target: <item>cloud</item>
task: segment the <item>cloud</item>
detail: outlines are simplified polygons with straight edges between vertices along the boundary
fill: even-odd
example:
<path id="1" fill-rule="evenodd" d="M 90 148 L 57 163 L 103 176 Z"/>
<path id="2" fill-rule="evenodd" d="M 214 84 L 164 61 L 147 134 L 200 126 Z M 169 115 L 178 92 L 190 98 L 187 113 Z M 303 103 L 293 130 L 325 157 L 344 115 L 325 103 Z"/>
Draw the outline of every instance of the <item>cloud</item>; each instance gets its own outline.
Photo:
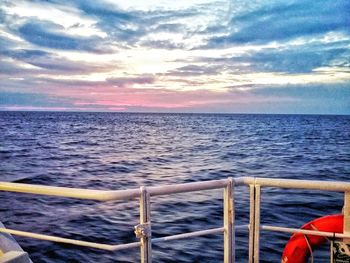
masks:
<path id="1" fill-rule="evenodd" d="M 314 38 L 310 40 L 302 39 L 279 43 L 274 43 L 262 45 L 252 44 L 244 46 L 231 47 L 230 49 L 224 49 L 218 48 L 222 52 L 209 56 L 205 56 L 206 52 L 212 49 L 207 49 L 203 52 L 203 56 L 191 57 L 190 61 L 178 60 L 178 62 L 186 63 L 199 63 L 202 65 L 210 65 L 220 68 L 220 72 L 227 71 L 234 73 L 274 72 L 294 74 L 299 73 L 311 73 L 323 67 L 334 67 L 343 68 L 344 72 L 350 69 L 350 52 L 349 48 L 350 42 L 350 35 L 344 34 L 330 33 L 318 38 Z"/>
<path id="2" fill-rule="evenodd" d="M 211 8 L 207 5 L 196 5 L 180 9 L 175 9 L 167 8 L 147 10 L 123 9 L 114 4 L 104 1 L 78 0 L 62 3 L 62 1 L 35 1 L 36 13 L 42 5 L 42 9 L 57 10 L 56 18 L 51 20 L 46 16 L 42 16 L 41 20 L 27 15 L 23 17 L 19 14 L 6 13 L 8 26 L 13 30 L 18 30 L 20 36 L 29 42 L 42 47 L 65 50 L 83 50 L 91 52 L 111 52 L 105 47 L 113 45 L 125 48 L 140 46 L 165 49 L 163 48 L 179 49 L 184 48 L 196 34 L 203 30 L 199 29 L 204 27 L 206 19 L 218 15 L 208 11 L 213 11 L 218 12 L 216 7 L 217 3 L 211 3 L 215 8 Z M 77 21 L 77 11 L 83 18 L 95 22 L 89 25 L 90 30 L 94 29 L 95 33 L 99 35 L 103 34 L 107 37 L 101 38 L 96 35 L 88 37 L 76 36 L 65 33 L 70 29 L 79 27 L 81 23 L 77 22 L 67 27 L 62 16 L 62 22 L 57 20 L 58 14 L 62 15 L 65 11 L 67 17 L 71 20 Z M 155 39 L 149 36 L 163 32 L 171 34 L 165 39 Z M 182 34 L 187 40 L 186 44 L 182 40 L 175 42 L 171 35 L 177 34 Z M 22 8 L 30 9 L 30 5 L 23 5 Z M 19 18 L 19 22 L 13 22 Z"/>
<path id="3" fill-rule="evenodd" d="M 4 48 L 5 47 L 16 45 L 16 42 L 12 40 L 7 38 L 0 35 L 0 47 Z"/>
<path id="4" fill-rule="evenodd" d="M 9 75 L 13 75 L 19 73 L 21 73 L 22 68 L 21 68 L 14 64 L 10 62 L 0 59 L 0 65 L 1 63 L 0 70 L 0 76 L 3 75 L 7 76 Z M 23 70 L 22 73 L 23 75 Z"/>
<path id="5" fill-rule="evenodd" d="M 95 81 L 65 78 L 56 78 L 33 76 L 29 76 L 25 78 L 17 78 L 5 80 L 2 80 L 2 90 L 9 90 L 16 88 L 21 90 L 27 86 L 36 87 L 31 89 L 44 94 L 61 94 L 67 92 L 67 97 L 73 94 L 77 94 L 77 97 L 84 93 L 111 93 L 116 94 L 123 91 L 121 88 L 131 88 L 135 85 L 141 85 L 153 84 L 157 79 L 151 75 L 146 75 L 142 76 L 136 76 L 113 78 L 108 78 L 107 80 Z"/>
<path id="6" fill-rule="evenodd" d="M 151 35 L 162 33 L 181 34 L 185 37 L 191 38 L 198 30 L 197 26 L 192 26 L 193 22 L 198 21 L 202 23 L 203 19 L 194 19 L 201 16 L 210 9 L 208 6 L 204 6 L 197 5 L 185 8 L 172 10 L 170 7 L 156 8 L 149 10 L 123 9 L 114 4 L 98 1 L 85 1 L 79 0 L 71 3 L 85 15 L 94 19 L 98 22 L 94 25 L 102 31 L 107 33 L 110 40 L 118 43 L 119 45 L 129 47 L 142 46 L 156 48 L 180 49 L 186 46 L 183 41 L 175 42 L 171 35 L 166 39 L 152 39 Z M 192 21 L 191 24 L 187 22 Z"/>
<path id="7" fill-rule="evenodd" d="M 177 68 L 173 70 L 167 72 L 165 75 L 170 76 L 179 76 L 183 77 L 194 76 L 199 76 L 204 75 L 202 76 L 214 75 L 218 74 L 220 70 L 220 66 L 201 65 L 189 64 L 189 65 Z"/>
<path id="8" fill-rule="evenodd" d="M 98 18 L 103 18 L 104 20 L 108 20 L 112 19 L 112 20 L 121 22 L 126 21 L 131 21 L 135 19 L 136 18 L 131 12 L 127 12 L 120 9 L 115 5 L 110 4 L 106 2 L 101 1 L 85 0 L 78 0 L 71 3 L 76 6 L 82 11 L 86 14 L 90 16 L 94 16 Z"/>
<path id="9" fill-rule="evenodd" d="M 20 26 L 19 25 L 18 31 L 20 36 L 27 41 L 38 46 L 61 50 L 73 50 L 86 51 L 98 53 L 102 53 L 109 52 L 109 50 L 100 46 L 100 43 L 103 42 L 101 38 L 96 36 L 90 37 L 77 37 L 71 36 L 65 33 L 63 27 L 59 25 L 53 23 L 49 21 L 45 21 L 34 19 L 30 19 Z"/>
<path id="10" fill-rule="evenodd" d="M 171 33 L 176 32 L 180 32 L 184 31 L 184 24 L 180 23 L 161 23 L 163 24 L 158 24 L 153 31 L 154 32 L 169 32 Z"/>
<path id="11" fill-rule="evenodd" d="M 75 106 L 92 107 L 99 107 L 112 110 L 114 108 L 118 109 L 122 108 L 128 111 L 161 112 L 247 112 L 252 111 L 252 108 L 259 108 L 263 109 L 266 104 L 274 103 L 279 104 L 288 103 L 289 105 L 297 100 L 288 97 L 264 96 L 256 95 L 246 91 L 234 90 L 227 92 L 218 92 L 205 90 L 185 91 L 175 91 L 164 89 L 138 89 L 137 93 L 133 89 L 127 88 L 122 88 L 119 93 L 102 96 L 97 99 L 92 99 L 87 96 L 83 96 L 76 101 Z"/>
<path id="12" fill-rule="evenodd" d="M 52 55 L 52 53 L 41 50 L 20 49 L 7 49 L 9 50 L 4 50 L 0 51 L 0 54 L 8 55 L 10 57 L 18 59 L 24 59 L 24 60 L 28 59 L 33 60 L 46 56 L 46 57 Z"/>
<path id="13" fill-rule="evenodd" d="M 100 72 L 109 71 L 113 64 L 107 63 L 89 63 L 82 61 L 72 61 L 59 56 L 54 53 L 41 50 L 25 49 L 4 49 L 0 51 L 1 56 L 10 58 L 16 60 L 11 62 L 7 62 L 7 66 L 6 69 L 0 70 L 0 72 L 5 72 L 11 70 L 12 73 L 16 73 L 23 74 L 27 73 L 48 74 L 54 75 L 55 74 L 68 74 L 72 75 L 77 74 L 85 74 L 93 72 Z M 36 67 L 37 68 L 31 69 L 26 69 L 22 67 L 17 66 L 17 61 L 20 61 Z M 113 65 L 114 70 L 117 67 Z"/>
<path id="14" fill-rule="evenodd" d="M 320 1 L 306 0 L 308 1 L 281 2 L 272 3 L 267 1 L 265 5 L 260 6 L 254 10 L 248 10 L 241 14 L 235 15 L 230 22 L 230 27 L 231 31 L 226 36 L 214 37 L 209 41 L 209 46 L 225 45 L 230 44 L 263 43 L 275 41 L 286 41 L 294 38 L 303 37 L 308 37 L 316 35 L 325 34 L 328 32 L 349 32 L 350 19 L 349 15 L 350 9 L 350 2 L 346 0 L 341 0 L 337 1 L 329 0 Z"/>
<path id="15" fill-rule="evenodd" d="M 153 111 L 218 112 L 298 112 L 323 112 L 322 105 L 330 112 L 350 112 L 349 105 L 346 100 L 349 96 L 347 86 L 350 78 L 350 38 L 349 19 L 350 4 L 347 0 L 301 1 L 238 1 L 233 2 L 217 1 L 199 5 L 199 1 L 173 2 L 165 7 L 158 3 L 134 6 L 130 3 L 120 2 L 118 6 L 112 1 L 77 0 L 71 1 L 46 0 L 24 1 L 6 1 L 0 8 L 0 97 L 3 107 L 18 109 L 49 109 L 50 105 L 56 109 Z"/>
<path id="16" fill-rule="evenodd" d="M 141 46 L 153 48 L 160 49 L 172 50 L 175 49 L 185 49 L 185 45 L 182 43 L 177 43 L 172 41 L 166 40 L 148 40 L 144 41 L 140 41 L 139 43 Z"/>
<path id="17" fill-rule="evenodd" d="M 127 77 L 115 78 L 111 78 L 107 79 L 107 83 L 114 86 L 121 87 L 127 87 L 132 86 L 136 84 L 151 84 L 155 82 L 155 77 L 150 75 L 144 75 L 146 76 Z"/>
<path id="18" fill-rule="evenodd" d="M 332 45 L 314 45 L 312 44 L 299 46 L 288 46 L 280 48 L 267 48 L 260 50 L 262 51 L 247 53 L 242 56 L 235 56 L 230 59 L 234 62 L 248 63 L 251 65 L 251 69 L 255 71 L 266 72 L 275 72 L 298 73 L 307 73 L 311 72 L 316 68 L 328 66 L 333 64 L 342 65 L 348 61 L 349 51 L 345 43 L 340 48 Z M 350 44 L 350 39 L 347 43 Z"/>

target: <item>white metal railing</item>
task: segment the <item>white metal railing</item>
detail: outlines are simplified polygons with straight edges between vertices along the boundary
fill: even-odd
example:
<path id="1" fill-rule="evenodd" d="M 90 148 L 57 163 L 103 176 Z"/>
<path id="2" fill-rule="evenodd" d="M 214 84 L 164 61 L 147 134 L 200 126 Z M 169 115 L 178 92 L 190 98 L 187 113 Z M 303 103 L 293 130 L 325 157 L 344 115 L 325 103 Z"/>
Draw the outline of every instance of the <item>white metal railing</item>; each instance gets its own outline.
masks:
<path id="1" fill-rule="evenodd" d="M 10 229 L 0 228 L 0 232 L 5 232 L 15 235 L 50 241 L 89 247 L 112 251 L 120 250 L 137 247 L 140 247 L 141 253 L 141 263 L 148 263 L 152 262 L 152 243 L 168 241 L 206 235 L 224 233 L 224 263 L 233 263 L 235 260 L 235 229 L 245 228 L 249 227 L 249 262 L 259 263 L 260 230 L 278 231 L 292 233 L 300 233 L 333 237 L 344 238 L 350 238 L 350 183 L 346 182 L 315 181 L 301 180 L 277 179 L 244 177 L 238 178 L 230 178 L 219 180 L 147 187 L 143 186 L 137 189 L 108 191 L 46 186 L 3 182 L 0 182 L 0 191 L 5 191 L 74 198 L 95 200 L 99 201 L 124 200 L 140 198 L 140 223 L 135 228 L 135 234 L 141 241 L 125 244 L 119 244 L 111 245 L 77 240 Z M 320 190 L 344 192 L 344 234 L 338 234 L 327 232 L 272 226 L 260 226 L 260 211 L 261 187 L 269 187 L 288 188 Z M 224 207 L 223 226 L 221 227 L 157 238 L 151 238 L 151 212 L 150 201 L 152 196 L 156 196 L 207 190 L 212 189 L 224 189 Z M 249 186 L 250 192 L 250 206 L 249 225 L 239 226 L 235 226 L 234 189 L 240 185 L 245 185 Z"/>

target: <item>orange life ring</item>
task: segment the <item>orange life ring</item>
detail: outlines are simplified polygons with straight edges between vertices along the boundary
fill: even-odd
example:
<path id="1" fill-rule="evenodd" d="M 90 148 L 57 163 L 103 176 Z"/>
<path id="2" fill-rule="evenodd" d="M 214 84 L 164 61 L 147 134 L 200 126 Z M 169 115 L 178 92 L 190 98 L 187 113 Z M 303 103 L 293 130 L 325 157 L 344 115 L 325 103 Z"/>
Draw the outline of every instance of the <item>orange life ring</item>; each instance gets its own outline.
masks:
<path id="1" fill-rule="evenodd" d="M 324 243 L 327 239 L 326 237 L 311 235 L 306 235 L 299 233 L 294 233 L 291 237 L 284 249 L 281 262 L 284 263 L 306 263 L 310 255 L 310 249 L 314 249 L 315 247 L 319 246 Z M 307 223 L 301 227 L 301 229 L 310 230 L 315 230 L 328 232 L 339 233 L 343 233 L 343 214 L 338 214 L 336 215 L 329 215 L 322 217 L 316 219 Z"/>

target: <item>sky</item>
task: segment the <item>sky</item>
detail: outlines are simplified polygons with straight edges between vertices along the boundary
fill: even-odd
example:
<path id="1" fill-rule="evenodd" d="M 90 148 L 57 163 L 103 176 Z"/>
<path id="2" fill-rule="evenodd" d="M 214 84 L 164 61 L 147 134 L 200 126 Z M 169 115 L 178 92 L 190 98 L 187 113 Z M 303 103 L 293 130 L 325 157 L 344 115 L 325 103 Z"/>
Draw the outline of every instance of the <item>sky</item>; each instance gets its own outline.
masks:
<path id="1" fill-rule="evenodd" d="M 129 112 L 270 113 L 305 114 L 350 114 L 350 0 L 345 0 L 197 0 L 131 0 L 125 1 L 95 0 L 35 0 L 31 1 L 13 0 L 0 0 L 0 111 L 106 111 Z"/>

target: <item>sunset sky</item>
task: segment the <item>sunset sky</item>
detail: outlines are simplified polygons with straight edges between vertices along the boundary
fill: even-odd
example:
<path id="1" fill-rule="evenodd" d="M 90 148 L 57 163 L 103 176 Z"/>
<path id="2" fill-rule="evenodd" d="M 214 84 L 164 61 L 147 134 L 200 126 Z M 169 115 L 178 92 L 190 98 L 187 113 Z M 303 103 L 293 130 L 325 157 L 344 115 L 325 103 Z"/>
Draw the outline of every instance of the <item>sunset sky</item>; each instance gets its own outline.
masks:
<path id="1" fill-rule="evenodd" d="M 97 111 L 164 112 L 280 113 L 350 114 L 350 0 L 344 0 L 248 0 L 214 1 L 200 0 L 159 0 L 95 1 L 91 0 L 63 1 L 58 0 L 14 1 L 0 0 L 0 110 Z"/>

